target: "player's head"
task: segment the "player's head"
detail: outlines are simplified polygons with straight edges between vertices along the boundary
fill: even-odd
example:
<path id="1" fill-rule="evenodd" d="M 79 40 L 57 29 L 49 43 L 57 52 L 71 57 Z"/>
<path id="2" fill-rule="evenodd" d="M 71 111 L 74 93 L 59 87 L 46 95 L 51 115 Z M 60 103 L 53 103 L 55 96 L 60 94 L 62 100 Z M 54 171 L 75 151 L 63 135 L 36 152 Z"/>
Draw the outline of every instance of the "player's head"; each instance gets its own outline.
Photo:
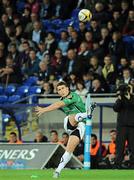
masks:
<path id="1" fill-rule="evenodd" d="M 62 81 L 58 83 L 57 86 L 57 90 L 58 94 L 62 97 L 64 97 L 68 96 L 68 95 L 70 92 L 69 88 L 66 82 Z"/>

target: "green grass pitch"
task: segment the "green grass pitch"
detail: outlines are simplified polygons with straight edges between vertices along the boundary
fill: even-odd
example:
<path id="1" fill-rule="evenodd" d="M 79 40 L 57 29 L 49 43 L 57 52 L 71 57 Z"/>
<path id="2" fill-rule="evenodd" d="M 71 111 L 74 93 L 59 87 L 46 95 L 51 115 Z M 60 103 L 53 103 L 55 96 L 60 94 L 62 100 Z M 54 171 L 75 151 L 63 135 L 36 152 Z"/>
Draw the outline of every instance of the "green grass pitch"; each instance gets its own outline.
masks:
<path id="1" fill-rule="evenodd" d="M 134 170 L 63 170 L 61 175 L 59 178 L 59 180 L 134 180 Z M 53 170 L 0 170 L 0 180 L 50 180 L 54 179 L 52 177 Z"/>

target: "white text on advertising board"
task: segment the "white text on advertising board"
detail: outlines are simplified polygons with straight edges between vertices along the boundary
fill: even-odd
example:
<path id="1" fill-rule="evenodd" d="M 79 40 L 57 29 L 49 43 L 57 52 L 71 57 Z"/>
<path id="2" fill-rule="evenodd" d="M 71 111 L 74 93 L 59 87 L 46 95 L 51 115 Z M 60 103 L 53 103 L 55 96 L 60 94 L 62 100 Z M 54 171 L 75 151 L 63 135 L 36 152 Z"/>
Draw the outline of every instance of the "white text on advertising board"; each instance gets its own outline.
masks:
<path id="1" fill-rule="evenodd" d="M 30 150 L 24 149 L 23 150 L 17 149 L 19 150 L 15 149 L 17 150 L 0 150 L 0 159 L 22 159 L 29 160 L 34 159 L 36 154 L 39 150 L 40 149 L 34 149 Z"/>

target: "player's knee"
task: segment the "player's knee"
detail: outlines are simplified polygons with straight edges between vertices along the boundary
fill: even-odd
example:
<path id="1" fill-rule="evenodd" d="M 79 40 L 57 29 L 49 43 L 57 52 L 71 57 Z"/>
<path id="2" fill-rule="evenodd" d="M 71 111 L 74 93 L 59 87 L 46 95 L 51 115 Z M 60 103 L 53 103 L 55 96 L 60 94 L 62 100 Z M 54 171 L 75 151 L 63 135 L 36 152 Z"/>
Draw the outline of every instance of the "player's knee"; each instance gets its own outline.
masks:
<path id="1" fill-rule="evenodd" d="M 81 122 L 83 119 L 84 118 L 80 115 L 83 113 L 77 113 L 74 117 L 75 121 L 77 122 Z"/>

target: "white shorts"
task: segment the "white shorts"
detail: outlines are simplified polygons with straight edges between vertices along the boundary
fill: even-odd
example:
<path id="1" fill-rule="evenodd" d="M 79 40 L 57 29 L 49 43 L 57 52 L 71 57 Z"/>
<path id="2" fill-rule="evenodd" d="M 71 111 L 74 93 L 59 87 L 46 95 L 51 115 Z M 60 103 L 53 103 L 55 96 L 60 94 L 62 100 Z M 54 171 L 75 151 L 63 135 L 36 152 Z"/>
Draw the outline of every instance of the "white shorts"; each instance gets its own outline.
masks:
<path id="1" fill-rule="evenodd" d="M 67 132 L 70 136 L 72 132 L 77 129 L 78 131 L 79 129 L 80 139 L 82 140 L 84 136 L 85 132 L 85 123 L 83 122 L 79 122 L 77 127 L 73 130 L 69 129 L 67 126 L 69 118 L 67 115 L 64 119 L 64 128 L 66 132 Z"/>

